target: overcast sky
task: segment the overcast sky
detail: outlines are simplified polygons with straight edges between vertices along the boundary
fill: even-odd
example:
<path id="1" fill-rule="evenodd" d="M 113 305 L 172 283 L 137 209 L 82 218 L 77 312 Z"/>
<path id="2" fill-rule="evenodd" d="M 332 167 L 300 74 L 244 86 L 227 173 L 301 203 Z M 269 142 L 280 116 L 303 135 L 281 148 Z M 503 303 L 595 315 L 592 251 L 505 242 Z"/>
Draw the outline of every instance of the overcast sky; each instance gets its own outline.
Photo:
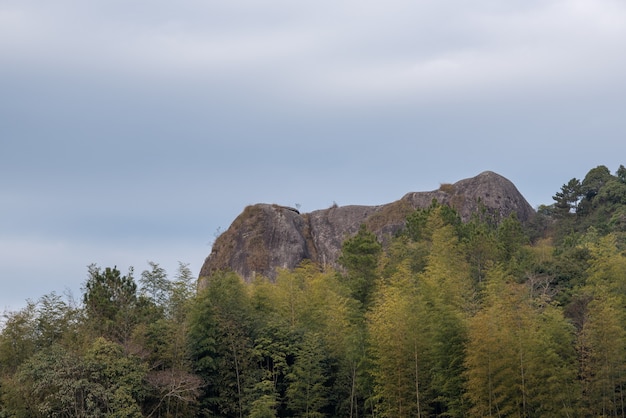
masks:
<path id="1" fill-rule="evenodd" d="M 602 163 L 613 172 L 626 161 L 626 5 L 622 0 L 333 1 L 139 0 L 0 0 L 0 311 L 18 309 L 47 293 L 70 291 L 79 299 L 89 264 L 135 268 L 136 278 L 154 260 L 174 275 L 179 260 L 198 273 L 218 230 L 225 230 L 246 205 L 261 202 L 296 206 L 306 213 L 333 205 L 389 203 L 412 191 L 427 191 L 490 169 L 510 179 L 533 206 L 552 203 L 551 196 L 572 177 L 583 178 L 588 170 Z"/>

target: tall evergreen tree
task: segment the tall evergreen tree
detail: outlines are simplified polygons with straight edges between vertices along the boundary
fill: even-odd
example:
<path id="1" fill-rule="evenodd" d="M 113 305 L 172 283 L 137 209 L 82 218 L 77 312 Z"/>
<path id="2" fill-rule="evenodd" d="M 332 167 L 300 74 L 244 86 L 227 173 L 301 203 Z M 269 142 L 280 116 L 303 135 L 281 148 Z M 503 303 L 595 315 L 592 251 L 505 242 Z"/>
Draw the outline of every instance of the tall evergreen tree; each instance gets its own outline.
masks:
<path id="1" fill-rule="evenodd" d="M 102 270 L 95 265 L 89 265 L 89 276 L 84 286 L 83 300 L 89 328 L 97 335 L 125 344 L 130 338 L 137 319 L 137 286 L 134 280 L 132 267 L 127 275 L 123 275 L 116 267 L 112 268 L 108 267 Z"/>
<path id="2" fill-rule="evenodd" d="M 382 246 L 373 233 L 367 230 L 366 226 L 362 224 L 358 232 L 355 236 L 344 241 L 341 254 L 338 261 L 347 271 L 346 278 L 353 297 L 361 303 L 365 309 L 371 301 L 371 295 L 376 281 L 379 258 L 382 253 Z"/>
<path id="3" fill-rule="evenodd" d="M 580 180 L 572 178 L 568 183 L 564 184 L 559 192 L 558 192 L 552 197 L 555 202 L 554 206 L 555 208 L 555 214 L 559 217 L 564 217 L 569 215 L 576 211 L 578 203 L 583 194 L 582 192 Z"/>

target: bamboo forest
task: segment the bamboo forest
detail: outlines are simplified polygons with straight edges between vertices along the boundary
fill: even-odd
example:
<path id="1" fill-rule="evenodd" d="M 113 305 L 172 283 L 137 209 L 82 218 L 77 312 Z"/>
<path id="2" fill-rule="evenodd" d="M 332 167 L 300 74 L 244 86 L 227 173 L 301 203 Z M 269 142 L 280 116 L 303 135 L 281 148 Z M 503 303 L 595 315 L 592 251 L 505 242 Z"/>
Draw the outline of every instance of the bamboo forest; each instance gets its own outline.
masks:
<path id="1" fill-rule="evenodd" d="M 626 417 L 626 170 L 622 165 L 614 174 L 606 166 L 597 166 L 581 180 L 573 178 L 556 191 L 552 203 L 540 206 L 531 221 L 523 224 L 514 215 L 500 220 L 487 210 L 478 211 L 465 223 L 454 209 L 436 202 L 407 216 L 404 230 L 382 242 L 364 226 L 343 244 L 338 268 L 333 269 L 305 261 L 293 270 L 279 270 L 275 279 L 257 277 L 248 283 L 229 270 L 217 272 L 200 288 L 186 263 L 171 275 L 154 261 L 138 274 L 131 268 L 88 266 L 80 298 L 54 293 L 29 301 L 24 309 L 4 313 L 0 337 L 0 417 L 459 417 Z"/>

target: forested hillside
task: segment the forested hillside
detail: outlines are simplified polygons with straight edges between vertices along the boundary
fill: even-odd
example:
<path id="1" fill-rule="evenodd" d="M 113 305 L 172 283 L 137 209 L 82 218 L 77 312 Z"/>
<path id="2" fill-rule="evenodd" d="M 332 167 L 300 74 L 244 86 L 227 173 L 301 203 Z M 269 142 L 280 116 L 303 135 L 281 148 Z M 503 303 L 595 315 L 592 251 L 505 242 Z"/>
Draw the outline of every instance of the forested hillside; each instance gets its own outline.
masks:
<path id="1" fill-rule="evenodd" d="M 231 271 L 218 272 L 207 279 L 206 287 L 196 294 L 194 279 L 184 264 L 171 279 L 156 262 L 136 277 L 131 268 L 125 275 L 118 268 L 90 266 L 80 301 L 73 301 L 55 294 L 45 295 L 21 311 L 6 313 L 0 338 L 0 417 L 510 417 L 626 416 L 626 169 L 621 165 L 614 175 L 604 166 L 595 167 L 581 180 L 573 178 L 555 192 L 554 203 L 540 207 L 533 220 L 523 224 L 513 215 L 501 221 L 480 209 L 465 223 L 455 210 L 436 201 L 407 215 L 405 228 L 382 245 L 366 225 L 343 243 L 337 271 L 305 261 L 296 269 L 279 271 L 275 281 L 260 277 L 249 283 Z"/>

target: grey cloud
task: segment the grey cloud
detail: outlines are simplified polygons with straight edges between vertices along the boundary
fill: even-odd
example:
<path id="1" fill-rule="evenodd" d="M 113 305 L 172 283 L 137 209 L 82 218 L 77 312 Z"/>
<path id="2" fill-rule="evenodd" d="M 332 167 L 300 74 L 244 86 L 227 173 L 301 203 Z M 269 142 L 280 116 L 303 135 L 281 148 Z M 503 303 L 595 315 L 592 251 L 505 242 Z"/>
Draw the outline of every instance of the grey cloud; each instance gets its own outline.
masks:
<path id="1" fill-rule="evenodd" d="M 297 94 L 310 95 L 314 100 L 335 101 L 338 96 L 371 101 L 408 94 L 432 97 L 457 89 L 462 93 L 476 84 L 484 89 L 523 88 L 534 84 L 541 88 L 564 77 L 573 83 L 599 67 L 608 69 L 625 66 L 620 52 L 625 28 L 625 7 L 613 2 L 573 2 L 515 3 L 505 6 L 486 1 L 471 4 L 456 2 L 395 2 L 343 2 L 331 7 L 319 7 L 310 2 L 299 3 L 297 7 L 281 2 L 235 2 L 229 5 L 218 2 L 137 3 L 134 10 L 125 3 L 114 2 L 94 8 L 83 6 L 74 10 L 53 5 L 47 10 L 32 9 L 5 39 L 31 39 L 23 47 L 52 68 L 60 66 L 59 70 L 123 75 L 136 79 L 156 78 L 153 82 L 183 77 L 220 82 L 254 83 L 264 81 L 284 95 Z"/>

